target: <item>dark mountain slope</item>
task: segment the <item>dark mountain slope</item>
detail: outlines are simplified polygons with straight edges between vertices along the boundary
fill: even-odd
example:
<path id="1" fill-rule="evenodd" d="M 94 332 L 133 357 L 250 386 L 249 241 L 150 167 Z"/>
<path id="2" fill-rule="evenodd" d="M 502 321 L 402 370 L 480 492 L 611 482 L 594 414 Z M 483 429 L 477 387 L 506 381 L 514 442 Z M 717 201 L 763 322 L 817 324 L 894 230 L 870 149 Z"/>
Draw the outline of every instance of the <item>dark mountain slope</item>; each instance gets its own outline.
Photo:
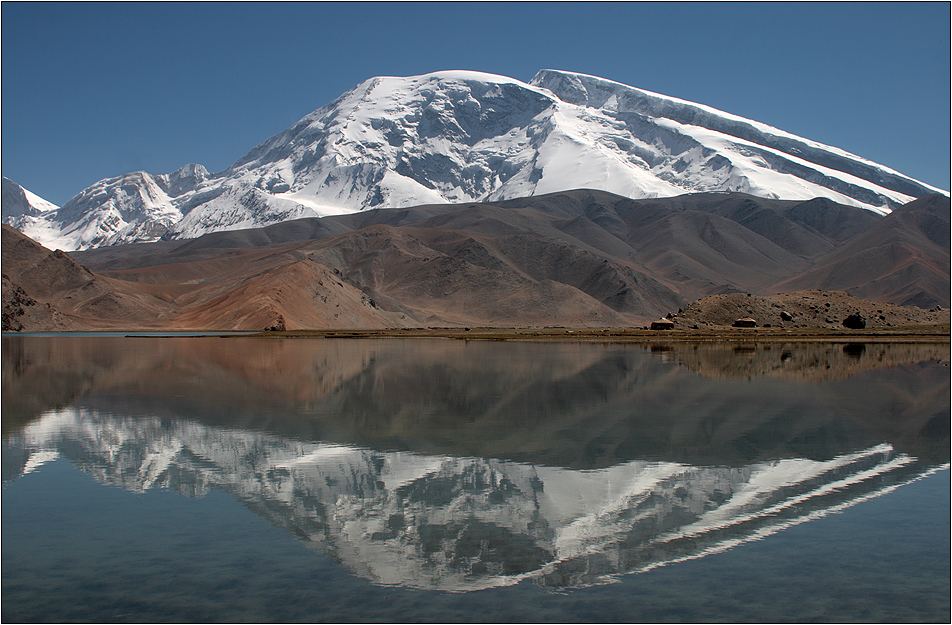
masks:
<path id="1" fill-rule="evenodd" d="M 829 253 L 815 260 L 813 268 L 796 277 L 777 283 L 775 290 L 782 291 L 809 288 L 847 291 L 858 297 L 921 307 L 950 306 L 950 199 L 936 194 L 914 201 L 896 210 Z"/>
<path id="2" fill-rule="evenodd" d="M 495 325 L 607 325 L 632 323 L 634 319 L 617 313 L 645 316 L 647 307 L 636 302 L 629 306 L 612 306 L 598 290 L 584 288 L 595 263 L 600 266 L 606 262 L 584 252 L 585 261 L 563 263 L 563 269 L 576 275 L 559 280 L 540 272 L 528 271 L 493 243 L 453 231 L 424 228 L 399 228 L 377 225 L 303 247 L 301 251 L 308 250 L 308 256 L 330 267 L 348 282 L 365 290 L 380 307 L 397 311 L 417 310 L 429 322 L 443 320 L 464 324 Z M 517 235 L 544 247 L 546 241 L 527 235 Z M 514 244 L 508 247 L 518 257 L 520 247 Z M 563 245 L 555 247 L 560 251 L 573 253 Z M 549 266 L 544 260 L 537 266 Z M 659 305 L 652 301 L 651 310 Z"/>
<path id="3" fill-rule="evenodd" d="M 670 284 L 678 284 L 679 290 L 684 289 L 687 300 L 696 299 L 704 294 L 706 284 L 722 285 L 739 290 L 759 290 L 762 286 L 790 273 L 804 270 L 808 265 L 807 260 L 775 244 L 732 220 L 702 211 L 679 211 L 632 231 L 629 236 L 637 251 L 637 258 Z"/>

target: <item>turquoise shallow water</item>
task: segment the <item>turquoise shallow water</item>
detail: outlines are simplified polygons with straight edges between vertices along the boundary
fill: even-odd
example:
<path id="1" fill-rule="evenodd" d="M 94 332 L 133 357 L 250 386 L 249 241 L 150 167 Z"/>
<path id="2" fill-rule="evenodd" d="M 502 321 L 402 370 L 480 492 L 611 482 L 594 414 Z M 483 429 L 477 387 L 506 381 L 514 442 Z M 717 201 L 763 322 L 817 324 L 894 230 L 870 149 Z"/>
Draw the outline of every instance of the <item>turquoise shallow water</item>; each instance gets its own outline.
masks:
<path id="1" fill-rule="evenodd" d="M 459 345 L 402 343 L 265 346 L 241 342 L 239 351 L 263 365 L 249 374 L 245 364 L 187 340 L 168 352 L 125 342 L 63 345 L 58 339 L 12 346 L 4 339 L 4 392 L 32 389 L 42 405 L 21 401 L 12 424 L 4 405 L 3 567 L 2 620 L 10 622 L 945 622 L 950 618 L 950 475 L 948 467 L 948 369 L 941 358 L 816 380 L 701 376 L 687 357 L 620 346 L 522 346 L 459 352 Z M 427 370 L 427 386 L 400 382 Z M 869 405 L 882 406 L 882 419 L 869 414 Z"/>

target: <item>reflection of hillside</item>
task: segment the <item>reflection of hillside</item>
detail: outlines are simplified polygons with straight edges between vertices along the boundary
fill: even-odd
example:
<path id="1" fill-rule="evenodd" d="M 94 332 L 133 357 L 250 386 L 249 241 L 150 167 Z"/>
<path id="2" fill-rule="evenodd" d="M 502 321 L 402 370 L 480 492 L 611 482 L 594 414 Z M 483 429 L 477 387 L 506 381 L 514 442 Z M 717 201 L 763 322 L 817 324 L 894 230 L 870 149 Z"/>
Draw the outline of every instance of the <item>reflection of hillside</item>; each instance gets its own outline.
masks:
<path id="1" fill-rule="evenodd" d="M 585 367 L 587 360 L 574 346 L 554 346 L 552 360 L 543 361 L 525 357 L 510 358 L 512 351 L 524 352 L 528 346 L 498 350 L 490 346 L 457 341 L 345 340 L 266 340 L 247 338 L 191 337 L 187 338 L 67 337 L 3 337 L 3 387 L 25 391 L 12 398 L 11 408 L 20 419 L 28 419 L 51 407 L 65 405 L 91 393 L 110 393 L 167 398 L 180 396 L 198 400 L 211 395 L 215 403 L 233 396 L 236 404 L 260 403 L 263 397 L 284 405 L 309 406 L 336 392 L 342 384 L 370 368 L 386 367 L 389 382 L 406 366 L 406 374 L 445 377 L 444 369 L 471 380 L 475 376 L 498 378 L 506 387 L 518 387 L 541 377 L 560 377 Z M 494 369 L 505 368 L 504 376 L 482 371 L 488 362 Z M 399 382 L 414 385 L 421 380 L 409 379 Z M 587 358 L 598 358 L 597 352 Z"/>
<path id="2" fill-rule="evenodd" d="M 378 583 L 459 591 L 511 584 L 530 577 L 547 586 L 567 587 L 603 583 L 616 574 L 642 570 L 722 550 L 847 506 L 913 480 L 931 470 L 930 466 L 881 444 L 820 461 L 794 457 L 730 467 L 635 460 L 603 469 L 583 471 L 482 458 L 390 452 L 319 442 L 304 442 L 258 431 L 206 426 L 192 421 L 112 415 L 82 408 L 50 412 L 7 441 L 3 456 L 7 476 L 27 471 L 60 454 L 102 482 L 138 492 L 157 487 L 170 488 L 188 496 L 201 496 L 213 488 L 228 492 L 259 515 L 334 558 L 359 575 Z"/>
<path id="3" fill-rule="evenodd" d="M 950 344 L 853 342 L 841 343 L 826 343 L 808 342 L 788 343 L 754 342 L 746 344 L 717 342 L 691 344 L 685 343 L 655 344 L 651 348 L 703 376 L 726 379 L 748 379 L 760 377 L 771 377 L 793 380 L 830 380 L 846 378 L 861 372 L 926 361 L 949 363 L 950 357 Z"/>
<path id="4" fill-rule="evenodd" d="M 741 382 L 702 377 L 668 360 L 673 352 L 654 353 L 642 347 L 599 344 L 550 344 L 425 340 L 333 340 L 42 338 L 15 337 L 3 339 L 3 431 L 10 433 L 44 410 L 73 404 L 128 415 L 187 416 L 207 424 L 254 429 L 292 438 L 441 455 L 495 457 L 560 467 L 599 468 L 639 459 L 706 465 L 738 465 L 790 456 L 826 459 L 885 441 L 908 454 L 938 462 L 948 461 L 949 370 L 928 361 L 815 384 L 763 377 Z M 791 359 L 805 361 L 814 350 L 843 348 L 839 346 L 790 345 Z M 883 362 L 900 363 L 887 349 Z M 908 352 L 910 362 L 924 354 Z"/>
<path id="5" fill-rule="evenodd" d="M 4 337 L 3 344 L 4 430 L 8 431 L 7 414 L 22 423 L 50 408 L 67 405 L 83 397 L 108 395 L 175 405 L 176 401 L 204 403 L 225 413 L 236 407 L 257 408 L 276 405 L 282 407 L 305 405 L 330 393 L 345 379 L 363 370 L 374 351 L 355 341 L 322 342 L 317 344 L 287 341 L 253 341 L 215 338 L 37 337 Z"/>

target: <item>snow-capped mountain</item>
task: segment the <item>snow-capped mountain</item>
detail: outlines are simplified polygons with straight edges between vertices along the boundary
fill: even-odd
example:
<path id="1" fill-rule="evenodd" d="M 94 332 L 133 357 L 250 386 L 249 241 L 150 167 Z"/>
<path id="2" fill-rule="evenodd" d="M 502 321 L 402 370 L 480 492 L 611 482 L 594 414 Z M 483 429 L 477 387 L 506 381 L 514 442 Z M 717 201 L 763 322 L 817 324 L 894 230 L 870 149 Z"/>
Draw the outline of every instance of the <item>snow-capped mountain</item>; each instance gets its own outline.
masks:
<path id="1" fill-rule="evenodd" d="M 141 172 L 98 182 L 58 210 L 39 217 L 30 236 L 47 246 L 70 250 L 131 241 L 195 237 L 208 232 L 261 226 L 296 218 L 423 204 L 501 200 L 580 188 L 599 189 L 634 198 L 674 196 L 697 191 L 734 191 L 784 199 L 826 198 L 881 213 L 930 193 L 948 193 L 856 156 L 741 117 L 592 76 L 544 69 L 528 83 L 496 75 L 465 71 L 447 71 L 412 77 L 377 77 L 364 82 L 258 146 L 225 171 L 210 177 L 200 166 L 189 166 L 164 177 Z"/>
<path id="2" fill-rule="evenodd" d="M 166 234 L 169 228 L 181 220 L 180 199 L 191 195 L 210 175 L 202 165 L 189 164 L 170 174 L 154 175 L 144 172 L 137 172 L 102 180 L 84 190 L 58 209 L 24 217 L 15 222 L 7 221 L 6 202 L 4 197 L 4 222 L 9 223 L 35 240 L 44 242 L 48 247 L 69 250 L 139 241 L 154 241 Z"/>
<path id="3" fill-rule="evenodd" d="M 701 466 L 637 460 L 590 472 L 483 458 L 426 455 L 295 440 L 255 431 L 158 418 L 136 418 L 70 407 L 47 414 L 10 439 L 11 478 L 31 472 L 44 463 L 63 456 L 101 482 L 137 492 L 166 487 L 195 498 L 215 488 L 227 492 L 259 514 L 337 560 L 358 575 L 382 584 L 459 591 L 509 585 L 530 577 L 547 586 L 567 587 L 604 583 L 616 576 L 722 551 L 885 493 L 936 469 L 883 444 L 824 460 L 789 458 L 738 466 Z"/>
<path id="4" fill-rule="evenodd" d="M 15 226 L 22 231 L 34 222 L 39 220 L 43 216 L 57 211 L 58 207 L 54 204 L 30 192 L 8 178 L 2 177 L 2 222 Z"/>

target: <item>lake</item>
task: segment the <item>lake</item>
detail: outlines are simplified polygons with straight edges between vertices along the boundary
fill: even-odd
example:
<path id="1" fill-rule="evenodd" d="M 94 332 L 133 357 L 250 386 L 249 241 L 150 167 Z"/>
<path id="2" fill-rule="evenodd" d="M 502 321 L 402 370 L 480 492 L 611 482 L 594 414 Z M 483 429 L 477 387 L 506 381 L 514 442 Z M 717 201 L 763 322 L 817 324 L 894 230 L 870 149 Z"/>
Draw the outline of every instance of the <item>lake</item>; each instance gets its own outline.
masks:
<path id="1" fill-rule="evenodd" d="M 4 622 L 831 622 L 948 622 L 950 618 L 950 351 L 947 343 L 705 343 L 519 342 L 424 339 L 296 339 L 232 337 L 3 336 L 2 618 Z"/>

